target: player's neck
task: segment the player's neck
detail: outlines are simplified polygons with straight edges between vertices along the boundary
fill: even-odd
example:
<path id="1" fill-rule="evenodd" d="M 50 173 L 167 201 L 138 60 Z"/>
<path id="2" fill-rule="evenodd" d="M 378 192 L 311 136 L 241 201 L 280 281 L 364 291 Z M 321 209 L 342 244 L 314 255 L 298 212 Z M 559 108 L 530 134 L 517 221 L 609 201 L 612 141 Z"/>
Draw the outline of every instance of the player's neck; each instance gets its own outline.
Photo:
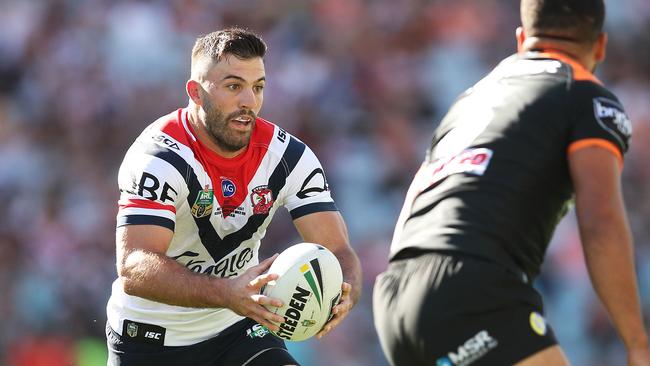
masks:
<path id="1" fill-rule="evenodd" d="M 201 121 L 198 112 L 198 108 L 193 108 L 193 106 L 187 107 L 188 113 L 188 123 L 193 132 L 200 143 L 219 156 L 226 158 L 233 158 L 239 155 L 246 150 L 247 146 L 244 147 L 234 152 L 223 148 L 211 137 L 206 128 L 204 122 Z"/>
<path id="2" fill-rule="evenodd" d="M 524 52 L 533 51 L 543 51 L 560 53 L 565 55 L 574 60 L 586 69 L 592 71 L 595 67 L 595 61 L 587 52 L 584 45 L 573 41 L 553 38 L 537 37 L 528 37 L 525 40 L 520 49 Z"/>

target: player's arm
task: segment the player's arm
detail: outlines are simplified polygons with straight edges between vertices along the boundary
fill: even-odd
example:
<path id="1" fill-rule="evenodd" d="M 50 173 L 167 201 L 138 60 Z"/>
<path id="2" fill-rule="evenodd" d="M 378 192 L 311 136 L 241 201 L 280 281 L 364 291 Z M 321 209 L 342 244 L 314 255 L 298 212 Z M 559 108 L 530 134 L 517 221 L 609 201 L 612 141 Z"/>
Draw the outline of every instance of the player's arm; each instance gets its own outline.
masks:
<path id="1" fill-rule="evenodd" d="M 263 305 L 281 306 L 282 302 L 259 294 L 260 288 L 278 276 L 269 274 L 263 275 L 275 258 L 274 256 L 251 268 L 239 277 L 227 279 L 195 273 L 168 257 L 166 253 L 174 233 L 166 227 L 151 225 L 125 225 L 117 228 L 116 239 L 117 271 L 125 293 L 163 303 L 179 306 L 204 308 L 208 307 L 221 308 L 228 308 L 241 315 L 251 318 L 273 330 L 279 329 L 269 321 L 284 322 L 284 318 L 268 311 Z"/>
<path id="2" fill-rule="evenodd" d="M 259 294 L 260 288 L 278 276 L 274 274 L 263 274 L 271 265 L 276 255 L 249 269 L 239 277 L 227 279 L 195 273 L 180 264 L 165 254 L 174 233 L 166 227 L 151 225 L 125 225 L 117 228 L 116 237 L 117 271 L 125 293 L 155 301 L 178 306 L 204 308 L 228 308 L 239 314 L 250 318 L 276 331 L 276 326 L 269 321 L 281 322 L 285 319 L 268 311 L 263 305 L 281 306 L 282 302 Z"/>
<path id="3" fill-rule="evenodd" d="M 629 365 L 637 364 L 634 359 L 650 361 L 650 352 L 648 346 L 648 338 L 644 328 L 637 286 L 632 239 L 628 225 L 620 185 L 620 162 L 613 153 L 597 146 L 592 146 L 573 151 L 568 158 L 571 174 L 576 196 L 576 207 L 584 253 L 589 273 L 595 290 L 605 306 L 628 351 Z"/>
<path id="4" fill-rule="evenodd" d="M 361 292 L 362 281 L 360 261 L 350 245 L 346 226 L 342 217 L 338 211 L 324 211 L 309 214 L 295 219 L 294 224 L 304 241 L 322 244 L 335 254 L 341 265 L 344 281 L 341 300 L 333 309 L 334 317 L 317 336 L 322 337 L 339 324 L 353 306 L 358 302 Z"/>

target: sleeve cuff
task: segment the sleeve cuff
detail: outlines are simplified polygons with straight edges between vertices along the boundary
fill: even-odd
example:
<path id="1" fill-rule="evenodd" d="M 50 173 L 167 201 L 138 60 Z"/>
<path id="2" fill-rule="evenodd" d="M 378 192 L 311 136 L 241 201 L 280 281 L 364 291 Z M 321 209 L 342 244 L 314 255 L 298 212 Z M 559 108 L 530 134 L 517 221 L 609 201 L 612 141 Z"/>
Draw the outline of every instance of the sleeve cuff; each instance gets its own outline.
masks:
<path id="1" fill-rule="evenodd" d="M 166 218 L 157 216 L 143 215 L 126 215 L 124 216 L 119 216 L 117 219 L 117 227 L 129 225 L 152 225 L 161 226 L 169 229 L 174 231 L 175 227 L 175 223 L 173 220 Z"/>
<path id="2" fill-rule="evenodd" d="M 339 211 L 335 203 L 333 202 L 316 202 L 318 203 L 313 203 L 298 207 L 290 211 L 290 214 L 293 220 L 306 215 L 317 212 L 330 211 Z"/>

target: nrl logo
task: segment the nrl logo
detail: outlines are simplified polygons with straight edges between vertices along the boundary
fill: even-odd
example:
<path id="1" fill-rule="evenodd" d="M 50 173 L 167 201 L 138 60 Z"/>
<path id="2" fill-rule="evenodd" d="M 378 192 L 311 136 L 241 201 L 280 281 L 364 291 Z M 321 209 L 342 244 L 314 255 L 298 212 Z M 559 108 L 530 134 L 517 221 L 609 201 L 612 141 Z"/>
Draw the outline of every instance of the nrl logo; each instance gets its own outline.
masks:
<path id="1" fill-rule="evenodd" d="M 132 323 L 128 323 L 127 325 L 127 329 L 126 331 L 128 336 L 132 337 L 130 338 L 135 338 L 137 335 L 138 331 L 138 327 L 136 324 Z"/>
<path id="2" fill-rule="evenodd" d="M 198 193 L 197 197 L 191 209 L 191 212 L 194 217 L 198 219 L 203 217 L 210 216 L 212 212 L 213 206 L 213 190 L 208 188 L 210 186 L 206 185 L 204 189 Z"/>

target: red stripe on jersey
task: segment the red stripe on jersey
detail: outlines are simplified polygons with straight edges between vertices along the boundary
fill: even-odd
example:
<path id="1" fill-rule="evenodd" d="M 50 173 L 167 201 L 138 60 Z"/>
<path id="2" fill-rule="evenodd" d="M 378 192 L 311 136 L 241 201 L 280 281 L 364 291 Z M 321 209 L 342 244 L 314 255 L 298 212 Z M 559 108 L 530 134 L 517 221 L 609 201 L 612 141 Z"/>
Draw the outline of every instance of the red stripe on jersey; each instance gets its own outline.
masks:
<path id="1" fill-rule="evenodd" d="M 134 208 L 153 209 L 161 209 L 168 210 L 175 214 L 176 212 L 174 205 L 167 205 L 145 199 L 122 199 L 118 202 L 120 209 L 134 207 Z"/>
<path id="2" fill-rule="evenodd" d="M 222 210 L 222 217 L 226 217 L 239 207 L 249 195 L 248 186 L 259 167 L 261 162 L 266 154 L 276 127 L 272 123 L 257 117 L 248 147 L 236 157 L 226 158 L 219 155 L 200 142 L 189 141 L 192 149 L 197 157 L 205 167 L 212 181 L 214 195 Z M 234 192 L 230 189 L 234 188 Z"/>

